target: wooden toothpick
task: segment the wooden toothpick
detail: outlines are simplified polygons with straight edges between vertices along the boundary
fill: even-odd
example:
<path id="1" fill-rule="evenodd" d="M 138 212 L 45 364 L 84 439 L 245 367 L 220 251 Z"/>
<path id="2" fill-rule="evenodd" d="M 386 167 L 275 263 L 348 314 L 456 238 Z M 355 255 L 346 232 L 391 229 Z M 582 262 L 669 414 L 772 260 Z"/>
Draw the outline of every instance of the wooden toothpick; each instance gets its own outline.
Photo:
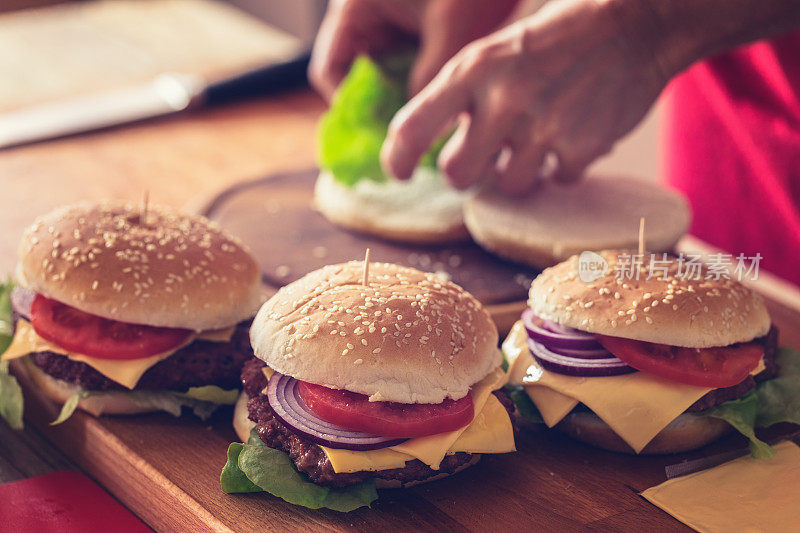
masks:
<path id="1" fill-rule="evenodd" d="M 638 252 L 640 256 L 644 256 L 645 246 L 645 217 L 641 217 L 640 219 L 638 241 Z"/>
<path id="2" fill-rule="evenodd" d="M 141 225 L 147 226 L 148 213 L 149 205 L 149 191 L 145 190 L 143 195 L 143 199 L 141 208 L 140 221 Z"/>
<path id="3" fill-rule="evenodd" d="M 364 265 L 363 272 L 362 285 L 366 287 L 368 285 L 369 269 L 369 264 L 370 250 L 368 247 L 365 252 Z"/>

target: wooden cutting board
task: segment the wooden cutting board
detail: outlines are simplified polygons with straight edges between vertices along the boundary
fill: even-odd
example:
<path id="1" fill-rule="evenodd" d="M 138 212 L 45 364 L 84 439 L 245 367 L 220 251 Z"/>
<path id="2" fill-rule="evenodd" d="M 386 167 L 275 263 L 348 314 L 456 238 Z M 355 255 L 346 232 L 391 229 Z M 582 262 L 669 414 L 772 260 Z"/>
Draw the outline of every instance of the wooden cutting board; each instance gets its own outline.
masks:
<path id="1" fill-rule="evenodd" d="M 399 243 L 344 230 L 332 224 L 312 207 L 313 188 L 318 170 L 311 170 L 278 174 L 228 187 L 209 198 L 196 200 L 190 208 L 215 221 L 231 233 L 240 237 L 249 247 L 261 266 L 264 283 L 269 293 L 325 265 L 364 258 L 365 248 L 370 248 L 372 261 L 391 262 L 441 274 L 469 291 L 487 307 L 502 333 L 507 332 L 524 307 L 530 282 L 539 273 L 533 269 L 506 261 L 488 253 L 472 242 L 436 246 Z"/>
<path id="2" fill-rule="evenodd" d="M 268 494 L 228 495 L 219 490 L 219 474 L 225 462 L 227 445 L 236 438 L 230 426 L 231 409 L 224 409 L 206 423 L 189 416 L 178 419 L 165 415 L 95 418 L 79 411 L 63 425 L 53 427 L 47 424 L 57 416 L 58 407 L 41 396 L 23 379 L 27 420 L 131 510 L 157 531 L 419 531 L 563 531 L 590 530 L 663 531 L 690 530 L 646 501 L 638 493 L 665 480 L 664 466 L 701 455 L 697 453 L 655 457 L 635 457 L 593 449 L 540 426 L 521 424 L 517 438 L 518 453 L 486 456 L 476 465 L 450 478 L 413 488 L 380 491 L 380 499 L 371 506 L 347 514 L 292 506 Z M 745 445 L 741 438 L 730 437 L 706 449 L 707 454 Z"/>
<path id="3" fill-rule="evenodd" d="M 641 491 L 665 480 L 664 466 L 700 456 L 698 452 L 674 456 L 644 457 L 628 456 L 594 449 L 539 426 L 520 424 L 516 453 L 487 457 L 475 466 L 450 478 L 405 490 L 386 490 L 372 507 L 345 514 L 292 506 L 267 494 L 227 495 L 219 490 L 219 474 L 225 462 L 227 445 L 236 438 L 231 427 L 231 408 L 223 409 L 206 423 L 187 415 L 178 420 L 166 414 L 95 418 L 79 412 L 61 426 L 49 426 L 59 409 L 23 379 L 27 420 L 130 509 L 156 530 L 207 531 L 362 531 L 366 530 L 483 531 L 574 531 L 578 530 L 673 531 L 690 530 L 637 495 Z M 286 183 L 284 196 L 252 194 L 253 188 L 237 187 L 202 207 L 224 226 L 249 209 L 263 210 L 267 198 L 295 199 L 296 207 L 308 200 L 311 172 L 284 177 L 307 182 L 303 189 Z M 769 309 L 785 343 L 800 348 L 800 313 L 770 300 Z M 732 436 L 702 451 L 706 455 L 744 445 L 743 439 Z M 264 219 L 246 219 L 255 227 L 265 224 Z M 320 216 L 306 210 L 307 217 Z M 269 263 L 273 268 L 285 263 Z"/>

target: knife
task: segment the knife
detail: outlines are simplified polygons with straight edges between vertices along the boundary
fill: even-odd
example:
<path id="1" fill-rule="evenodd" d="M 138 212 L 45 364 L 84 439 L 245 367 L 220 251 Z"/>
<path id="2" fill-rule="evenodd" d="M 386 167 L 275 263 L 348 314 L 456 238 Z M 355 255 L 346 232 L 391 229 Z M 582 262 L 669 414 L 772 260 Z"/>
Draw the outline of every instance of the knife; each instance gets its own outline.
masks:
<path id="1" fill-rule="evenodd" d="M 0 149 L 97 130 L 177 113 L 191 109 L 228 103 L 237 100 L 270 94 L 297 86 L 305 82 L 309 55 L 304 53 L 290 60 L 258 68 L 209 84 L 202 76 L 182 73 L 164 73 L 145 83 L 92 95 L 85 95 L 8 112 L 0 114 Z"/>

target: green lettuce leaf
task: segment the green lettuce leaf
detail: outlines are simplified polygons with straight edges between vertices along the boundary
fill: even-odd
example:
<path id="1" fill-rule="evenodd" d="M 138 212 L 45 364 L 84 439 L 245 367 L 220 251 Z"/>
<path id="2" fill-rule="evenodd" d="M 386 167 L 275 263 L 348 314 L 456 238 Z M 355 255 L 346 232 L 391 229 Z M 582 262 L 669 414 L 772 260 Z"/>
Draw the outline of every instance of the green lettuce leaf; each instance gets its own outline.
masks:
<path id="1" fill-rule="evenodd" d="M 408 53 L 386 59 L 380 66 L 364 55 L 357 58 L 336 93 L 329 109 L 321 119 L 319 131 L 319 161 L 321 167 L 330 171 L 339 183 L 350 187 L 363 178 L 382 182 L 387 179 L 381 167 L 379 159 L 381 147 L 386 136 L 389 124 L 395 114 L 406 102 L 405 90 L 413 56 Z M 421 165 L 435 167 L 438 152 L 445 142 L 443 138 L 422 158 Z"/>
<path id="2" fill-rule="evenodd" d="M 518 413 L 525 419 L 533 423 L 545 423 L 539 411 L 522 386 L 515 386 L 509 385 L 505 387 L 508 395 L 514 404 Z"/>
<path id="3" fill-rule="evenodd" d="M 768 444 L 757 438 L 755 434 L 756 416 L 760 401 L 758 393 L 754 390 L 741 398 L 723 403 L 703 412 L 703 415 L 722 419 L 750 440 L 751 455 L 756 458 L 763 459 L 769 459 L 775 455 L 775 450 Z"/>
<path id="4" fill-rule="evenodd" d="M 164 411 L 177 417 L 181 415 L 182 407 L 186 406 L 192 410 L 194 415 L 203 420 L 207 420 L 220 405 L 232 405 L 238 397 L 239 390 L 227 390 L 214 386 L 192 387 L 185 393 L 169 391 L 115 391 L 111 393 L 89 391 L 82 389 L 70 396 L 63 405 L 59 415 L 50 425 L 54 425 L 62 423 L 71 417 L 77 406 L 79 400 L 94 396 L 101 396 L 105 394 L 125 395 L 130 401 L 143 408 Z"/>
<path id="5" fill-rule="evenodd" d="M 227 453 L 227 461 L 220 476 L 220 482 L 223 492 L 230 494 L 238 493 L 262 492 L 261 488 L 248 479 L 246 475 L 241 470 L 238 465 L 239 455 L 246 445 L 239 443 L 230 443 Z"/>
<path id="6" fill-rule="evenodd" d="M 240 393 L 239 389 L 226 389 L 213 385 L 196 387 L 190 387 L 186 393 L 175 393 L 181 396 L 191 399 L 208 402 L 220 405 L 232 405 L 236 403 Z"/>
<path id="7" fill-rule="evenodd" d="M 297 470 L 289 456 L 284 452 L 265 446 L 253 429 L 247 444 L 234 443 L 229 446 L 226 464 L 222 471 L 220 479 L 222 490 L 227 493 L 233 493 L 265 491 L 290 503 L 314 509 L 326 508 L 342 512 L 348 512 L 370 504 L 378 498 L 374 480 L 368 480 L 358 484 L 342 488 L 336 488 L 317 485 L 308 480 L 306 476 Z"/>
<path id="8" fill-rule="evenodd" d="M 0 415 L 9 425 L 12 429 L 19 430 L 23 429 L 23 398 L 22 391 L 15 377 L 9 373 L 7 360 L 0 362 Z"/>
<path id="9" fill-rule="evenodd" d="M 87 398 L 93 394 L 89 391 L 85 390 L 81 390 L 73 394 L 65 401 L 56 419 L 49 424 L 52 425 L 57 425 L 62 423 L 69 419 L 76 409 L 80 400 Z"/>
<path id="10" fill-rule="evenodd" d="M 24 405 L 22 391 L 15 377 L 9 373 L 9 361 L 1 361 L 0 366 L 0 415 L 9 425 L 13 429 L 19 430 L 23 428 L 23 409 Z M 10 301 L 10 293 L 14 286 L 9 279 L 0 286 L 0 354 L 4 353 L 12 341 L 13 336 L 12 315 Z"/>
<path id="11" fill-rule="evenodd" d="M 800 355 L 795 349 L 787 347 L 781 347 L 776 354 L 776 362 L 780 370 L 778 376 L 770 380 L 760 383 L 756 390 L 759 399 L 756 420 L 756 426 L 761 427 L 767 427 L 782 422 L 791 422 L 800 425 Z"/>
<path id="12" fill-rule="evenodd" d="M 777 377 L 758 384 L 755 389 L 743 397 L 736 400 L 725 402 L 700 414 L 707 416 L 711 416 L 725 420 L 738 431 L 749 438 L 752 455 L 757 458 L 771 458 L 775 453 L 773 448 L 755 436 L 755 427 L 767 427 L 782 422 L 791 422 L 800 425 L 800 354 L 793 348 L 781 347 L 776 354 L 776 360 L 779 370 Z"/>

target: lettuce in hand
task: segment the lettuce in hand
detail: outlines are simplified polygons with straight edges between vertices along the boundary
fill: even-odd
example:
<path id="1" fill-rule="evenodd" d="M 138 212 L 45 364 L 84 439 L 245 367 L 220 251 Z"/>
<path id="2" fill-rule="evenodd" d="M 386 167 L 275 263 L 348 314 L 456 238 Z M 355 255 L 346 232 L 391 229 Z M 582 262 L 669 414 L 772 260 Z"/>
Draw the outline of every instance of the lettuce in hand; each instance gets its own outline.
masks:
<path id="1" fill-rule="evenodd" d="M 378 498 L 374 480 L 369 480 L 343 488 L 328 487 L 315 484 L 296 469 L 290 457 L 284 452 L 265 446 L 253 428 L 247 444 L 233 443 L 229 446 L 226 463 L 220 476 L 221 488 L 225 493 L 267 492 L 290 503 L 313 509 L 326 508 L 341 512 L 348 512 L 370 504 Z"/>
<path id="2" fill-rule="evenodd" d="M 406 102 L 405 88 L 413 57 L 409 53 L 388 59 L 382 66 L 365 56 L 358 57 L 353 64 L 349 73 L 338 88 L 330 107 L 321 120 L 319 131 L 319 161 L 322 168 L 330 171 L 338 183 L 350 187 L 363 178 L 382 182 L 387 179 L 381 167 L 379 159 L 380 151 L 388 130 L 389 123 L 395 114 Z M 437 154 L 443 144 L 440 140 L 420 161 L 423 166 L 435 167 Z"/>

